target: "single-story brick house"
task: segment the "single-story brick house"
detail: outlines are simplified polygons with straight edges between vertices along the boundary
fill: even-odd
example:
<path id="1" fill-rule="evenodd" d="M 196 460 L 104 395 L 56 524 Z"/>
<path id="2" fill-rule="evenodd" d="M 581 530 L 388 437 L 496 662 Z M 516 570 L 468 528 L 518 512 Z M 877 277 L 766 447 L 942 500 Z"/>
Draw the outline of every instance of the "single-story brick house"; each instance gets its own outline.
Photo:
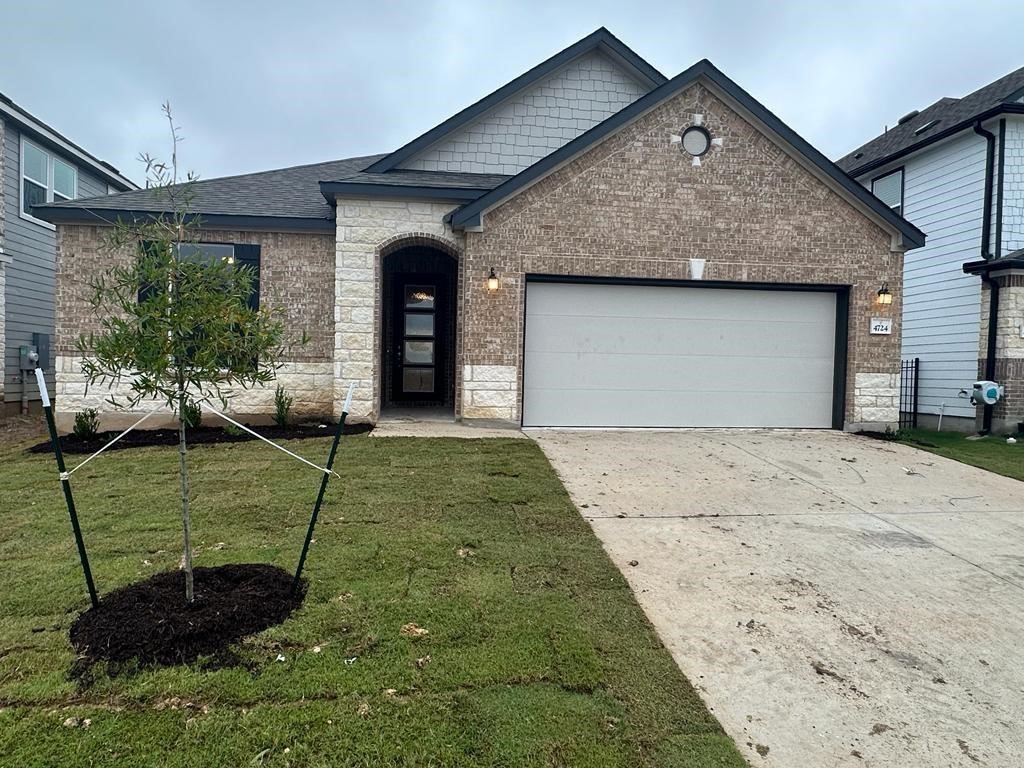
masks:
<path id="1" fill-rule="evenodd" d="M 193 207 L 203 216 L 203 241 L 243 253 L 259 270 L 259 300 L 284 308 L 291 331 L 306 330 L 312 341 L 284 363 L 279 379 L 309 413 L 338 413 L 350 381 L 357 385 L 351 418 L 373 421 L 391 407 L 445 408 L 457 418 L 497 420 L 529 426 L 749 426 L 879 428 L 897 421 L 902 252 L 923 245 L 924 235 L 850 178 L 705 59 L 669 80 L 602 27 L 393 153 L 199 182 Z M 99 249 L 105 226 L 117 218 L 158 215 L 160 203 L 145 190 L 42 207 L 36 213 L 58 225 L 57 405 L 63 424 L 81 407 L 103 407 L 104 391 L 84 391 L 74 339 L 94 326 L 80 286 L 117 257 Z M 241 394 L 232 407 L 248 417 L 272 412 L 273 388 Z"/>

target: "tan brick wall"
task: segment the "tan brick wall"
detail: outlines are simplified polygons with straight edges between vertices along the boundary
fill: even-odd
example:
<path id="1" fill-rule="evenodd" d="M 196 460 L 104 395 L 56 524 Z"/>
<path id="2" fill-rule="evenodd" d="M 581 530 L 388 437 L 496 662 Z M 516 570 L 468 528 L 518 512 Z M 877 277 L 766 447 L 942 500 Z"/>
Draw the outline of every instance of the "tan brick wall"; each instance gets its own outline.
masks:
<path id="1" fill-rule="evenodd" d="M 889 401 L 873 399 L 868 413 L 855 403 L 858 374 L 897 374 L 899 366 L 903 254 L 891 251 L 891 235 L 865 216 L 702 85 L 694 85 L 499 207 L 485 214 L 482 232 L 467 232 L 464 262 L 464 365 L 516 367 L 520 397 L 507 415 L 518 420 L 521 405 L 522 343 L 525 273 L 687 279 L 689 257 L 706 258 L 704 279 L 716 280 L 851 285 L 846 407 L 847 427 L 869 420 L 876 425 L 897 420 Z M 699 112 L 712 136 L 724 138 L 724 148 L 707 154 L 698 168 L 669 139 L 693 121 Z M 868 335 L 871 316 L 893 317 L 892 336 Z M 884 311 L 873 303 L 881 282 L 886 280 L 896 299 Z M 500 274 L 503 289 L 492 296 L 482 287 L 492 266 Z M 872 378 L 870 398 L 885 398 Z"/>
<path id="2" fill-rule="evenodd" d="M 261 245 L 260 294 L 261 305 L 281 309 L 287 339 L 299 339 L 305 331 L 309 343 L 293 347 L 286 356 L 280 380 L 296 397 L 296 411 L 308 415 L 332 412 L 333 392 L 334 298 L 333 280 L 335 243 L 333 234 L 281 233 L 243 231 L 203 230 L 201 241 L 255 244 Z M 89 281 L 117 263 L 127 263 L 132 257 L 130 249 L 112 250 L 105 243 L 110 228 L 78 225 L 59 225 L 57 231 L 56 278 L 56 331 L 53 350 L 58 359 L 56 390 L 57 409 L 62 415 L 86 406 L 109 410 L 99 389 L 93 386 L 88 397 L 77 370 L 79 334 L 100 331 L 100 321 L 89 304 Z M 273 386 L 239 395 L 232 408 L 237 414 L 264 414 L 272 411 Z"/>

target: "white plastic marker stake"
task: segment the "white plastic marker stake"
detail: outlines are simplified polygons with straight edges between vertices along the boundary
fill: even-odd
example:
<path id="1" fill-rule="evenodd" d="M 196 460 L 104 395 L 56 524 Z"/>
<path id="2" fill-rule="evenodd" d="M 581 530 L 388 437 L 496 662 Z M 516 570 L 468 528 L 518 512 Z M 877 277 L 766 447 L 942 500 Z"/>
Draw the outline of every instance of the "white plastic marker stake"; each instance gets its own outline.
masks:
<path id="1" fill-rule="evenodd" d="M 350 407 L 355 385 L 355 382 L 350 383 L 346 398 L 343 407 L 343 413 L 348 414 L 350 411 Z"/>
<path id="2" fill-rule="evenodd" d="M 47 408 L 51 407 L 51 403 L 49 397 L 44 377 L 43 369 L 37 367 L 34 372 L 41 397 L 43 407 Z"/>

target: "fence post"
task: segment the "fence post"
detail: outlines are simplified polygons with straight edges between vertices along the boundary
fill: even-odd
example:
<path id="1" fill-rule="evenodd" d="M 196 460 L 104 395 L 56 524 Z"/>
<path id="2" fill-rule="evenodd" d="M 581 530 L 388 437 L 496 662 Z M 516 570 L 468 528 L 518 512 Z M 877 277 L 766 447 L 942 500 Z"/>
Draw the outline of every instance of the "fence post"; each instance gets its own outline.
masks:
<path id="1" fill-rule="evenodd" d="M 915 430 L 918 426 L 919 383 L 920 375 L 920 358 L 914 358 L 914 369 L 913 392 L 912 404 L 913 408 L 912 417 L 912 425 Z"/>

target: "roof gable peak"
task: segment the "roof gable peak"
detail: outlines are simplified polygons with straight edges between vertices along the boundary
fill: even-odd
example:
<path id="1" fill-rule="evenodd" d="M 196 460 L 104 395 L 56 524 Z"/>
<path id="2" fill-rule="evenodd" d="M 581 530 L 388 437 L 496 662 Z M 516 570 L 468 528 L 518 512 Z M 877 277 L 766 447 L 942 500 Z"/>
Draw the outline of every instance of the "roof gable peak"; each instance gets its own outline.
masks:
<path id="1" fill-rule="evenodd" d="M 385 157 L 363 169 L 369 173 L 381 173 L 391 171 L 423 150 L 437 143 L 485 114 L 511 97 L 554 73 L 571 62 L 591 52 L 599 51 L 632 75 L 649 90 L 666 82 L 667 78 L 602 26 L 590 34 L 534 67 Z"/>

